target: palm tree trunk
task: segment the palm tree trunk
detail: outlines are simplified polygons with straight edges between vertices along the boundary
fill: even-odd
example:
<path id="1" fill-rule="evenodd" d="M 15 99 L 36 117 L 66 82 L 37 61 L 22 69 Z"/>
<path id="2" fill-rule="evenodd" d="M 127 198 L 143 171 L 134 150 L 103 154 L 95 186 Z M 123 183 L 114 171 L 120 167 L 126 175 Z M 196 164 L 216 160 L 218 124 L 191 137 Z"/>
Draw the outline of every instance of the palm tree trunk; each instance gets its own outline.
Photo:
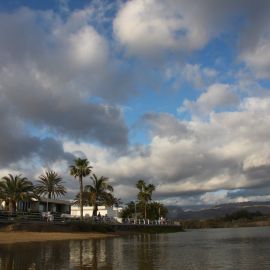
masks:
<path id="1" fill-rule="evenodd" d="M 10 199 L 8 207 L 10 213 L 13 213 L 14 211 L 14 206 L 13 208 L 14 205 L 12 201 Z"/>
<path id="2" fill-rule="evenodd" d="M 80 185 L 80 219 L 83 220 L 83 183 L 81 175 L 79 179 Z"/>
<path id="3" fill-rule="evenodd" d="M 91 216 L 97 216 L 98 206 L 95 202 L 93 210 L 93 215 Z"/>
<path id="4" fill-rule="evenodd" d="M 50 199 L 50 194 L 48 194 L 46 202 L 46 210 L 47 214 L 49 210 L 49 204 L 48 200 Z"/>
<path id="5" fill-rule="evenodd" d="M 147 204 L 145 202 L 145 216 L 144 214 L 145 218 L 146 220 L 147 214 Z"/>
<path id="6" fill-rule="evenodd" d="M 97 240 L 93 239 L 92 242 L 92 255 L 93 253 L 92 261 L 92 265 L 93 269 L 98 269 L 98 253 L 97 244 Z"/>

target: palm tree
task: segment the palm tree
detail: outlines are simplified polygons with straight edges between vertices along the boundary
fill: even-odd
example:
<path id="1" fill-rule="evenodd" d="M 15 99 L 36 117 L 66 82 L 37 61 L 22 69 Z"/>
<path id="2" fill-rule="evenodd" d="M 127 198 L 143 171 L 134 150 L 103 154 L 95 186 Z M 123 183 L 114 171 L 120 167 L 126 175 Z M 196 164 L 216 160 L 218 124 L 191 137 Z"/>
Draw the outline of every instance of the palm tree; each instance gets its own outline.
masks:
<path id="1" fill-rule="evenodd" d="M 63 181 L 61 177 L 55 172 L 51 170 L 49 170 L 45 172 L 45 174 L 40 175 L 39 178 L 38 185 L 36 185 L 36 190 L 37 194 L 47 196 L 48 199 L 54 198 L 58 196 L 62 196 L 66 194 L 66 189 L 63 185 L 64 182 Z"/>
<path id="2" fill-rule="evenodd" d="M 3 203 L 5 200 L 4 191 L 2 187 L 1 182 L 0 183 L 0 210 L 1 208 L 2 201 Z"/>
<path id="3" fill-rule="evenodd" d="M 99 179 L 94 173 L 91 177 L 92 181 L 92 185 L 89 185 L 85 186 L 85 189 L 90 192 L 91 196 L 91 203 L 94 207 L 93 212 L 93 216 L 97 216 L 98 205 L 104 204 L 109 205 L 110 203 L 110 205 L 114 204 L 114 200 L 111 198 L 114 198 L 110 192 L 113 192 L 113 187 L 107 183 L 108 179 L 107 177 L 101 176 Z"/>
<path id="4" fill-rule="evenodd" d="M 102 193 L 102 196 L 100 196 L 99 203 L 99 205 L 111 206 L 113 205 L 117 207 L 119 207 L 122 203 L 121 199 L 119 199 L 113 196 L 113 194 L 109 193 Z M 89 185 L 87 185 L 84 190 L 83 193 L 83 205 L 86 206 L 92 206 L 95 204 L 95 200 L 96 196 L 95 193 L 91 192 L 89 188 Z M 80 192 L 76 196 L 73 204 L 75 205 L 79 205 Z"/>
<path id="5" fill-rule="evenodd" d="M 16 212 L 17 208 L 18 202 L 21 201 L 35 197 L 34 192 L 33 194 L 34 188 L 33 183 L 26 178 L 19 175 L 14 176 L 10 174 L 7 176 L 3 177 L 1 181 L 0 182 L 0 188 L 2 195 L 3 199 L 8 205 L 9 211 L 12 212 Z"/>
<path id="6" fill-rule="evenodd" d="M 92 166 L 89 165 L 89 161 L 86 159 L 84 159 L 78 158 L 74 160 L 74 165 L 71 165 L 70 168 L 70 175 L 74 176 L 76 178 L 78 177 L 80 185 L 80 201 L 79 199 L 80 205 L 80 217 L 82 221 L 83 219 L 83 177 L 84 177 L 88 176 L 91 172 Z"/>
<path id="7" fill-rule="evenodd" d="M 150 200 L 151 202 L 152 196 L 152 194 L 155 189 L 155 186 L 151 184 L 146 185 L 145 181 L 143 180 L 139 180 L 136 185 L 136 186 L 139 190 L 139 192 L 137 196 L 138 200 L 144 205 L 144 216 L 146 220 L 147 214 L 147 205 Z"/>
<path id="8" fill-rule="evenodd" d="M 83 206 L 92 206 L 92 203 L 93 201 L 91 192 L 90 192 L 85 189 L 84 188 L 83 195 Z M 80 206 L 80 192 L 76 194 L 73 204 L 79 206 Z"/>

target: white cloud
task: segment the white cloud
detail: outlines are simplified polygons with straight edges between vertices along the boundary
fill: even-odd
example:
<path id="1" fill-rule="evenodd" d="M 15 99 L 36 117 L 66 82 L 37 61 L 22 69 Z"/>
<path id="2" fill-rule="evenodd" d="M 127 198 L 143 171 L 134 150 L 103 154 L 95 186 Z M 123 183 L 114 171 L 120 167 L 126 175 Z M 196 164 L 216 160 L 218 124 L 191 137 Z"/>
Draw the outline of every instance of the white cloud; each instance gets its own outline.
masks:
<path id="1" fill-rule="evenodd" d="M 189 83 L 195 88 L 199 90 L 203 90 L 203 89 L 211 84 L 213 84 L 217 78 L 218 74 L 218 71 L 213 68 L 207 67 L 202 67 L 198 64 L 193 64 L 187 63 L 184 65 L 176 64 L 178 65 L 171 65 L 171 63 L 166 67 L 165 72 L 165 78 L 168 80 L 174 80 L 174 84 L 173 86 L 175 90 L 177 90 L 181 89 L 181 85 L 184 81 Z"/>
<path id="2" fill-rule="evenodd" d="M 129 54 L 139 56 L 145 58 L 152 58 L 156 59 L 164 54 L 169 54 L 174 53 L 184 55 L 203 48 L 214 38 L 219 38 L 223 33 L 239 31 L 238 39 L 229 42 L 235 42 L 235 46 L 239 45 L 238 58 L 246 64 L 255 74 L 259 78 L 269 78 L 270 74 L 269 57 L 270 57 L 269 50 L 270 43 L 269 34 L 269 29 L 270 21 L 269 17 L 270 5 L 268 0 L 262 0 L 254 4 L 253 0 L 219 1 L 209 0 L 201 1 L 197 0 L 193 1 L 181 0 L 182 1 L 169 0 L 165 2 L 160 0 L 135 0 L 124 3 L 118 13 L 114 21 L 114 32 L 116 38 Z M 239 25 L 236 27 L 231 23 L 239 20 Z M 197 83 L 201 84 L 200 78 L 196 77 Z M 243 21 L 238 18 L 244 18 Z"/>
<path id="3" fill-rule="evenodd" d="M 193 84 L 194 87 L 198 89 L 202 89 L 209 80 L 213 80 L 217 75 L 217 71 L 215 69 L 211 68 L 202 68 L 198 65 L 197 64 L 193 65 L 189 64 L 186 64 L 183 69 L 183 74 L 184 78 L 192 84 Z"/>
<path id="4" fill-rule="evenodd" d="M 93 27 L 89 26 L 85 26 L 77 32 L 69 36 L 70 48 L 70 52 L 72 59 L 72 63 L 84 67 L 90 67 L 94 66 L 96 68 L 100 69 L 100 66 L 103 67 L 105 66 L 108 59 L 107 45 L 105 39 L 100 36 L 94 29 Z"/>
<path id="5" fill-rule="evenodd" d="M 165 2 L 157 0 L 136 0 L 125 3 L 118 13 L 114 23 L 114 31 L 116 36 L 120 43 L 127 47 L 128 51 L 132 54 L 140 55 L 155 54 L 164 50 L 183 51 L 191 51 L 202 48 L 208 41 L 212 34 L 211 29 L 206 27 L 208 24 L 199 14 L 199 8 L 195 5 L 191 4 L 186 1 L 169 1 Z"/>
<path id="6" fill-rule="evenodd" d="M 77 150 L 85 153 L 89 160 L 93 160 L 94 169 L 100 174 L 111 177 L 113 184 L 122 188 L 129 190 L 130 199 L 134 199 L 136 192 L 134 188 L 136 181 L 141 178 L 157 186 L 156 196 L 160 198 L 175 198 L 188 195 L 193 196 L 210 192 L 199 200 L 202 204 L 211 199 L 209 194 L 221 190 L 243 189 L 265 185 L 269 180 L 270 163 L 268 150 L 270 145 L 269 137 L 270 123 L 270 105 L 267 109 L 265 105 L 270 99 L 260 98 L 249 98 L 249 101 L 244 101 L 240 104 L 237 112 L 222 112 L 213 113 L 209 121 L 195 120 L 188 122 L 175 121 L 172 131 L 165 134 L 158 129 L 153 129 L 151 142 L 145 151 L 132 149 L 127 155 L 118 156 L 112 151 L 84 144 L 65 143 L 65 151 L 73 152 Z M 183 136 L 175 126 L 178 122 L 180 126 L 185 125 L 188 131 L 187 136 Z M 172 129 L 170 123 L 163 122 L 164 128 Z M 151 117 L 151 121 L 157 121 L 163 115 L 157 115 L 155 119 Z M 259 112 L 253 107 L 265 109 Z M 215 194 L 217 203 L 221 197 Z M 120 190 L 118 190 L 119 197 L 123 197 Z M 258 106 L 250 105 L 254 103 Z"/>
<path id="7" fill-rule="evenodd" d="M 207 192 L 200 197 L 200 199 L 202 203 L 207 205 L 208 204 L 219 204 L 226 203 L 228 198 L 227 197 L 228 191 L 222 190 L 223 191 L 213 192 Z"/>
<path id="8" fill-rule="evenodd" d="M 234 107 L 239 103 L 239 99 L 237 95 L 233 90 L 233 87 L 227 84 L 215 84 L 210 86 L 206 92 L 202 93 L 198 99 L 194 102 L 187 100 L 184 101 L 182 106 L 178 109 L 180 113 L 184 111 L 189 111 L 192 115 L 200 117 L 203 116 L 207 116 L 211 112 L 215 111 L 215 109 L 225 109 L 229 108 Z"/>
<path id="9" fill-rule="evenodd" d="M 266 166 L 270 166 L 270 151 L 268 148 L 258 149 L 257 153 L 251 154 L 246 157 L 243 163 L 243 169 L 245 170 L 249 170 L 249 169 L 261 167 Z"/>
<path id="10" fill-rule="evenodd" d="M 253 70 L 257 78 L 264 79 L 270 78 L 270 38 L 263 38 L 252 48 L 250 48 L 242 51 L 240 55 L 240 59 L 244 61 L 247 65 L 249 67 Z"/>
<path id="11" fill-rule="evenodd" d="M 112 3 L 108 9 L 99 1 L 95 1 L 98 10 L 90 6 L 80 10 L 70 10 L 66 1 L 61 1 L 63 17 L 53 11 L 35 11 L 26 8 L 0 14 L 0 34 L 3 38 L 0 44 L 0 115 L 2 127 L 0 145 L 2 166 L 10 166 L 1 173 L 12 172 L 16 169 L 36 178 L 47 165 L 62 174 L 71 193 L 77 192 L 77 182 L 68 175 L 68 163 L 78 154 L 86 156 L 94 167 L 96 174 L 109 176 L 119 197 L 134 199 L 136 195 L 135 183 L 140 177 L 158 186 L 156 195 L 162 199 L 189 196 L 194 203 L 196 199 L 201 203 L 226 200 L 230 193 L 218 194 L 217 190 L 247 189 L 256 187 L 262 188 L 269 182 L 270 168 L 270 135 L 270 101 L 268 92 L 257 84 L 230 74 L 230 79 L 240 80 L 235 85 L 215 83 L 220 73 L 209 64 L 192 64 L 202 56 L 199 52 L 188 64 L 181 63 L 184 57 L 203 48 L 215 37 L 222 43 L 221 33 L 227 33 L 226 25 L 233 14 L 242 15 L 250 27 L 241 33 L 238 59 L 246 64 L 258 78 L 269 78 L 269 56 L 269 0 L 254 4 L 253 0 L 220 1 L 214 0 L 196 1 L 182 0 L 134 0 L 123 2 L 112 24 Z M 124 47 L 128 54 L 145 58 L 167 55 L 165 67 L 166 87 L 174 80 L 178 86 L 187 82 L 196 88 L 205 90 L 196 101 L 186 100 L 180 109 L 192 114 L 192 120 L 183 121 L 167 113 L 146 113 L 143 118 L 150 131 L 150 143 L 146 146 L 128 146 L 128 128 L 125 123 L 124 111 L 116 104 L 134 93 L 132 76 L 137 72 L 138 88 L 143 91 L 149 87 L 144 84 L 147 80 L 152 88 L 158 88 L 160 70 L 156 70 L 156 65 L 137 66 L 137 62 L 124 62 L 118 44 Z M 107 146 L 126 146 L 120 153 L 109 147 L 93 144 L 93 140 Z M 102 23 L 109 27 L 104 32 L 100 31 Z M 250 96 L 241 101 L 238 95 Z M 117 43 L 113 39 L 110 26 L 113 30 Z M 98 102 L 90 102 L 98 96 Z M 40 129 L 44 130 L 39 139 Z"/>

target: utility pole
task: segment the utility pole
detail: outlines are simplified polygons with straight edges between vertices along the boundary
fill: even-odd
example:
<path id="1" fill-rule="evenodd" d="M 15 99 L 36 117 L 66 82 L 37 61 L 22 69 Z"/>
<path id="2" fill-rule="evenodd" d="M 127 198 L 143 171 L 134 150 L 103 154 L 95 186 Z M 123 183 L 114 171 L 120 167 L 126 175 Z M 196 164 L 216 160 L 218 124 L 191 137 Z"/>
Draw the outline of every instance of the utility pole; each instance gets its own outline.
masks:
<path id="1" fill-rule="evenodd" d="M 136 201 L 134 202 L 135 206 L 135 225 L 137 222 L 137 212 L 136 205 Z"/>

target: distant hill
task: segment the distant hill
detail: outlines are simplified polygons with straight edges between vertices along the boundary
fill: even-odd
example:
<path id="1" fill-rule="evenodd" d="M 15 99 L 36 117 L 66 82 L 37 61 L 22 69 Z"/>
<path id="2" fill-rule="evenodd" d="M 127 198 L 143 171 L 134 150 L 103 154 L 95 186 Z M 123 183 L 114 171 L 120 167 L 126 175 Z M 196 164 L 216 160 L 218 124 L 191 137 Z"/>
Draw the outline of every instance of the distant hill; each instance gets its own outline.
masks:
<path id="1" fill-rule="evenodd" d="M 235 203 L 223 204 L 212 206 L 208 206 L 202 209 L 198 210 L 184 210 L 180 207 L 176 206 L 168 206 L 169 213 L 168 217 L 171 219 L 182 220 L 203 220 L 223 217 L 228 214 L 232 214 L 234 212 L 241 210 L 246 210 L 250 212 L 255 212 L 259 211 L 264 215 L 270 215 L 270 202 L 243 202 L 239 203 Z"/>

